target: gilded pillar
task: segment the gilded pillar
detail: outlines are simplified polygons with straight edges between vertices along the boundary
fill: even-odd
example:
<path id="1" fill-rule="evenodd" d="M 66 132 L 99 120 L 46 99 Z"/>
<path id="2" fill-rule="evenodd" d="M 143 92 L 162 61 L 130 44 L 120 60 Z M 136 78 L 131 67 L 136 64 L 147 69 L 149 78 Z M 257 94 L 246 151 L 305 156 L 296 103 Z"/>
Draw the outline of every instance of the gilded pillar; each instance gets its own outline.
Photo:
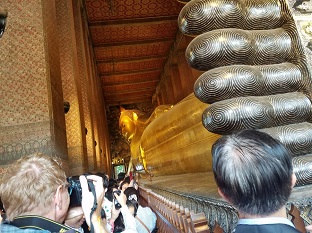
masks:
<path id="1" fill-rule="evenodd" d="M 70 110 L 65 114 L 66 124 L 66 132 L 68 148 L 69 165 L 69 175 L 78 175 L 83 173 L 87 170 L 86 147 L 85 139 L 86 139 L 83 110 L 83 103 L 81 91 L 81 83 L 79 69 L 79 56 L 77 49 L 79 39 L 77 39 L 75 31 L 75 21 L 73 13 L 73 7 L 72 0 L 56 0 L 58 31 L 59 31 L 60 59 L 64 100 L 70 102 Z"/>
<path id="2" fill-rule="evenodd" d="M 88 163 L 87 171 L 94 172 L 109 170 L 106 163 L 104 149 L 110 145 L 107 143 L 108 137 L 108 133 L 105 117 L 105 105 L 100 82 L 97 71 L 95 69 L 95 61 L 91 43 L 89 37 L 88 25 L 85 10 L 84 10 L 82 1 L 73 1 L 73 7 L 75 26 L 79 71 L 80 85 L 81 83 L 82 108 L 84 120 L 84 124 L 88 130 L 84 143 L 87 147 L 85 159 L 87 159 Z"/>

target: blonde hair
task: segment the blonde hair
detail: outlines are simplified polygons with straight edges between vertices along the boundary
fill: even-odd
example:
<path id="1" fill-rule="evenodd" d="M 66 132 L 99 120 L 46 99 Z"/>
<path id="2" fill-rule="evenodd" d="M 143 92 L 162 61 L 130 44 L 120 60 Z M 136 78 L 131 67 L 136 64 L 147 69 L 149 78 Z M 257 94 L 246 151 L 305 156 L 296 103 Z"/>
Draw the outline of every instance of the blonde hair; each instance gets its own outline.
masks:
<path id="1" fill-rule="evenodd" d="M 39 215 L 43 215 L 49 211 L 49 208 L 52 203 L 55 193 L 58 187 L 67 183 L 65 173 L 61 166 L 60 160 L 58 158 L 39 153 L 31 155 L 25 156 L 14 162 L 8 167 L 7 172 L 3 176 L 0 183 L 0 196 L 6 211 L 6 218 L 11 221 L 14 217 L 28 214 Z"/>

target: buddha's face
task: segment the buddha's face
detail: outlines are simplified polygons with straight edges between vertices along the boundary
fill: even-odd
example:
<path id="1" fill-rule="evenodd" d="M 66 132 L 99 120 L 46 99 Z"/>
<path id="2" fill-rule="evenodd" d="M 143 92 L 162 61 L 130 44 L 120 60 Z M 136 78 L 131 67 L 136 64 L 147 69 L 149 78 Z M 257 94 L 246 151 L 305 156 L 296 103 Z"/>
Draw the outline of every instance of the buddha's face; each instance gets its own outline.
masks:
<path id="1" fill-rule="evenodd" d="M 136 125 L 132 117 L 132 113 L 130 112 L 123 112 L 120 117 L 119 122 L 119 127 L 122 133 L 122 134 L 126 139 L 131 140 L 133 137 L 135 133 L 136 129 Z"/>

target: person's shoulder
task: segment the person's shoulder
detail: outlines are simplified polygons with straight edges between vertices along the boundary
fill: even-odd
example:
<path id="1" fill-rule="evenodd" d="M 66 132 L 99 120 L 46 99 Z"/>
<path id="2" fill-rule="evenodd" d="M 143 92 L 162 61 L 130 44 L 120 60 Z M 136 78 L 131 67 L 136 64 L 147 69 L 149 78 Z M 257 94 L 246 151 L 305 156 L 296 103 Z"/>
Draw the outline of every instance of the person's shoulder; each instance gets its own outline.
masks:
<path id="1" fill-rule="evenodd" d="M 143 207 L 139 205 L 138 212 L 143 212 L 145 214 L 154 214 L 154 213 L 151 208 L 147 206 L 145 207 Z"/>
<path id="2" fill-rule="evenodd" d="M 156 214 L 153 212 L 151 208 L 147 207 L 141 207 L 140 209 L 140 205 L 137 212 L 137 216 L 141 219 L 145 221 L 149 221 L 153 223 L 156 222 L 157 218 Z"/>

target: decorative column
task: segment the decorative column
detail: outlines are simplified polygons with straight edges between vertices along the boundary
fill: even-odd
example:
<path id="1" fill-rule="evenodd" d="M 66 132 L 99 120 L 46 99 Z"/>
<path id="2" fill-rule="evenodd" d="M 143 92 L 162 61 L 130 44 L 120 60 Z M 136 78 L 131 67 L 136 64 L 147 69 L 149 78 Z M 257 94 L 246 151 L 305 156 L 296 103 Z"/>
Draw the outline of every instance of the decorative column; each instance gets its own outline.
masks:
<path id="1" fill-rule="evenodd" d="M 75 29 L 75 21 L 73 13 L 73 5 L 72 0 L 57 0 L 56 2 L 57 14 L 58 36 L 60 48 L 60 54 L 62 81 L 64 100 L 70 102 L 70 109 L 66 115 L 66 132 L 68 148 L 68 155 L 70 163 L 69 171 L 69 175 L 79 175 L 87 171 L 86 147 L 86 139 L 83 110 L 83 103 L 81 91 L 81 86 L 82 86 L 79 74 L 78 50 L 77 49 L 78 46 L 77 41 L 79 41 L 76 36 Z"/>

